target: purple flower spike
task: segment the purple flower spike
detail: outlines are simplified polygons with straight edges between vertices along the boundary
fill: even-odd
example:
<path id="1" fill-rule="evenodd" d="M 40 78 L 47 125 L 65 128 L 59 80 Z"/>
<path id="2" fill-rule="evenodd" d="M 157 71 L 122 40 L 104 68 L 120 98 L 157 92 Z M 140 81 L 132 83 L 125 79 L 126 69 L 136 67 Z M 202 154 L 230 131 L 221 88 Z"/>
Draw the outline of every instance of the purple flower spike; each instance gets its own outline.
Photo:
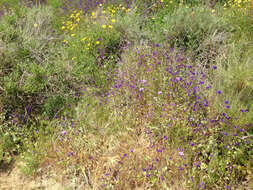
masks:
<path id="1" fill-rule="evenodd" d="M 223 93 L 219 90 L 216 92 L 219 94 Z"/>
<path id="2" fill-rule="evenodd" d="M 211 67 L 215 70 L 216 68 L 217 70 L 217 66 L 214 65 L 214 66 Z"/>

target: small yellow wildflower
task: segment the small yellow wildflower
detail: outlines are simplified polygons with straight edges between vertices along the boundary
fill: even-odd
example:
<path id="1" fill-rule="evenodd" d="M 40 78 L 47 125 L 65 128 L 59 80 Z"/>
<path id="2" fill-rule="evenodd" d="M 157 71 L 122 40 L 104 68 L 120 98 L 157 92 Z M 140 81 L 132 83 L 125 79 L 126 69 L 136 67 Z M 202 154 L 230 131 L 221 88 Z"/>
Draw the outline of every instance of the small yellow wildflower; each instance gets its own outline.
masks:
<path id="1" fill-rule="evenodd" d="M 152 17 L 152 20 L 155 20 L 155 17 Z"/>
<path id="2" fill-rule="evenodd" d="M 89 43 L 86 45 L 90 46 L 92 44 Z"/>
<path id="3" fill-rule="evenodd" d="M 62 40 L 64 41 L 62 42 L 67 44 L 69 42 L 66 40 Z"/>
<path id="4" fill-rule="evenodd" d="M 81 39 L 81 41 L 85 41 L 86 39 L 86 37 L 85 37 Z"/>
<path id="5" fill-rule="evenodd" d="M 72 33 L 74 34 L 71 34 L 72 38 L 73 37 L 77 34 Z"/>
<path id="6" fill-rule="evenodd" d="M 127 8 L 123 7 L 122 6 L 122 10 L 125 10 Z"/>
<path id="7" fill-rule="evenodd" d="M 64 30 L 65 28 L 65 26 L 62 26 L 61 29 Z"/>
<path id="8" fill-rule="evenodd" d="M 162 3 L 165 1 L 161 0 L 161 4 Z"/>
<path id="9" fill-rule="evenodd" d="M 100 41 L 96 41 L 96 44 L 100 44 Z"/>
<path id="10" fill-rule="evenodd" d="M 106 25 L 104 24 L 103 23 L 102 28 L 106 28 Z"/>
<path id="11" fill-rule="evenodd" d="M 105 14 L 107 12 L 103 10 L 102 13 L 103 14 Z"/>
<path id="12" fill-rule="evenodd" d="M 102 4 L 100 2 L 99 6 L 102 7 Z"/>
<path id="13" fill-rule="evenodd" d="M 212 13 L 215 13 L 215 11 L 216 10 L 212 9 Z"/>
<path id="14" fill-rule="evenodd" d="M 112 25 L 108 25 L 109 28 L 113 28 L 113 26 Z"/>
<path id="15" fill-rule="evenodd" d="M 117 21 L 114 19 L 111 20 L 113 24 L 114 23 Z"/>
<path id="16" fill-rule="evenodd" d="M 96 15 L 94 14 L 96 13 L 92 12 L 92 16 Z"/>
<path id="17" fill-rule="evenodd" d="M 37 22 L 36 24 L 35 22 L 34 27 L 37 28 L 38 26 Z"/>

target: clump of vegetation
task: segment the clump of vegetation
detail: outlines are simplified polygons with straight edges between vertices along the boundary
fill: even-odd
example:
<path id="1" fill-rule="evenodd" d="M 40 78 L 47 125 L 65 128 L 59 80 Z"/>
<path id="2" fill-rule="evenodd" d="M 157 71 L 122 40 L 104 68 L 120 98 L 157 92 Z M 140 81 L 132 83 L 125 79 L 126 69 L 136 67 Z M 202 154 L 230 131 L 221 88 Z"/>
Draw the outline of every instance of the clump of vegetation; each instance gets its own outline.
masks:
<path id="1" fill-rule="evenodd" d="M 253 108 L 252 59 L 251 28 L 253 24 L 248 18 L 244 19 L 248 13 L 250 2 L 230 2 L 205 3 L 167 0 L 151 1 L 95 1 L 91 3 L 83 1 L 62 1 L 52 0 L 42 5 L 38 2 L 29 7 L 23 5 L 10 10 L 0 19 L 0 77 L 0 110 L 0 165 L 7 165 L 14 159 L 20 159 L 24 163 L 23 172 L 27 175 L 36 175 L 41 167 L 47 172 L 53 172 L 63 177 L 58 179 L 66 188 L 103 189 L 234 189 L 250 188 L 252 171 L 252 140 Z"/>

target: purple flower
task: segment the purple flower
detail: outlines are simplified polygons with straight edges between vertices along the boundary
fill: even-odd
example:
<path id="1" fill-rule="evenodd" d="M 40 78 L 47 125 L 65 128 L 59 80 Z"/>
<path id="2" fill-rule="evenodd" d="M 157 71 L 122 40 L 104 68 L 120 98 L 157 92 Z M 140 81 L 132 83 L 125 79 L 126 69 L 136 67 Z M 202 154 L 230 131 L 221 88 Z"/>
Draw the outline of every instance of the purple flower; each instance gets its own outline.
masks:
<path id="1" fill-rule="evenodd" d="M 226 108 L 229 109 L 230 107 L 230 105 L 227 105 Z"/>
<path id="2" fill-rule="evenodd" d="M 224 103 L 227 104 L 230 102 L 226 100 L 225 99 Z"/>
<path id="3" fill-rule="evenodd" d="M 180 157 L 181 156 L 184 156 L 184 153 L 183 152 L 179 152 Z"/>
<path id="4" fill-rule="evenodd" d="M 65 131 L 66 130 L 62 131 L 62 135 L 66 135 L 68 133 Z"/>
<path id="5" fill-rule="evenodd" d="M 192 142 L 188 143 L 191 145 L 189 146 L 193 146 L 196 145 Z"/>
<path id="6" fill-rule="evenodd" d="M 144 89 L 145 88 L 140 88 L 139 90 L 141 93 Z"/>
<path id="7" fill-rule="evenodd" d="M 162 150 L 158 149 L 157 150 L 158 152 L 162 152 Z"/>
<path id="8" fill-rule="evenodd" d="M 162 91 L 158 91 L 158 95 L 162 94 Z"/>
<path id="9" fill-rule="evenodd" d="M 213 65 L 212 67 L 214 70 L 217 69 L 217 66 Z"/>
<path id="10" fill-rule="evenodd" d="M 219 94 L 223 93 L 219 90 L 216 92 Z"/>

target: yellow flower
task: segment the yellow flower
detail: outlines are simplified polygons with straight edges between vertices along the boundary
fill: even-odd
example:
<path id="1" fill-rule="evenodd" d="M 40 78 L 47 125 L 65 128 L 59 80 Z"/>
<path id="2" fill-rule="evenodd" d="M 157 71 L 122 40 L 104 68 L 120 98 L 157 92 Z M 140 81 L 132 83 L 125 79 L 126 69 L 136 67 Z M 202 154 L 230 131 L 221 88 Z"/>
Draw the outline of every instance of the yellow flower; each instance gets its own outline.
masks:
<path id="1" fill-rule="evenodd" d="M 112 25 L 108 25 L 109 28 L 113 28 L 113 26 Z"/>
<path id="2" fill-rule="evenodd" d="M 81 41 L 85 41 L 86 39 L 86 37 L 85 37 L 81 39 Z"/>
<path id="3" fill-rule="evenodd" d="M 35 22 L 34 27 L 37 28 L 38 26 L 37 22 L 36 24 Z"/>
<path id="4" fill-rule="evenodd" d="M 100 41 L 96 41 L 96 44 L 100 44 Z"/>
<path id="5" fill-rule="evenodd" d="M 86 45 L 90 46 L 92 44 L 89 43 Z"/>
<path id="6" fill-rule="evenodd" d="M 77 34 L 72 33 L 74 34 L 71 34 L 72 38 L 73 37 Z"/>
<path id="7" fill-rule="evenodd" d="M 106 28 L 106 25 L 104 24 L 103 23 L 102 28 Z"/>
<path id="8" fill-rule="evenodd" d="M 103 10 L 102 13 L 103 14 L 105 14 L 107 12 Z"/>
<path id="9" fill-rule="evenodd" d="M 152 20 L 155 20 L 155 17 L 152 17 Z"/>
<path id="10" fill-rule="evenodd" d="M 100 2 L 99 6 L 102 7 L 102 4 Z"/>
<path id="11" fill-rule="evenodd" d="M 212 9 L 212 13 L 215 13 L 215 11 L 216 10 Z"/>
<path id="12" fill-rule="evenodd" d="M 63 43 L 68 43 L 68 41 L 67 40 L 63 40 Z"/>
<path id="13" fill-rule="evenodd" d="M 92 12 L 92 16 L 96 15 L 94 14 L 96 13 Z"/>
<path id="14" fill-rule="evenodd" d="M 162 3 L 165 1 L 161 0 L 161 4 Z"/>
<path id="15" fill-rule="evenodd" d="M 64 30 L 65 28 L 65 26 L 62 26 L 61 29 Z"/>
<path id="16" fill-rule="evenodd" d="M 111 20 L 113 24 L 114 23 L 117 21 L 114 19 Z"/>
<path id="17" fill-rule="evenodd" d="M 86 48 L 86 50 L 89 50 L 89 48 Z"/>

